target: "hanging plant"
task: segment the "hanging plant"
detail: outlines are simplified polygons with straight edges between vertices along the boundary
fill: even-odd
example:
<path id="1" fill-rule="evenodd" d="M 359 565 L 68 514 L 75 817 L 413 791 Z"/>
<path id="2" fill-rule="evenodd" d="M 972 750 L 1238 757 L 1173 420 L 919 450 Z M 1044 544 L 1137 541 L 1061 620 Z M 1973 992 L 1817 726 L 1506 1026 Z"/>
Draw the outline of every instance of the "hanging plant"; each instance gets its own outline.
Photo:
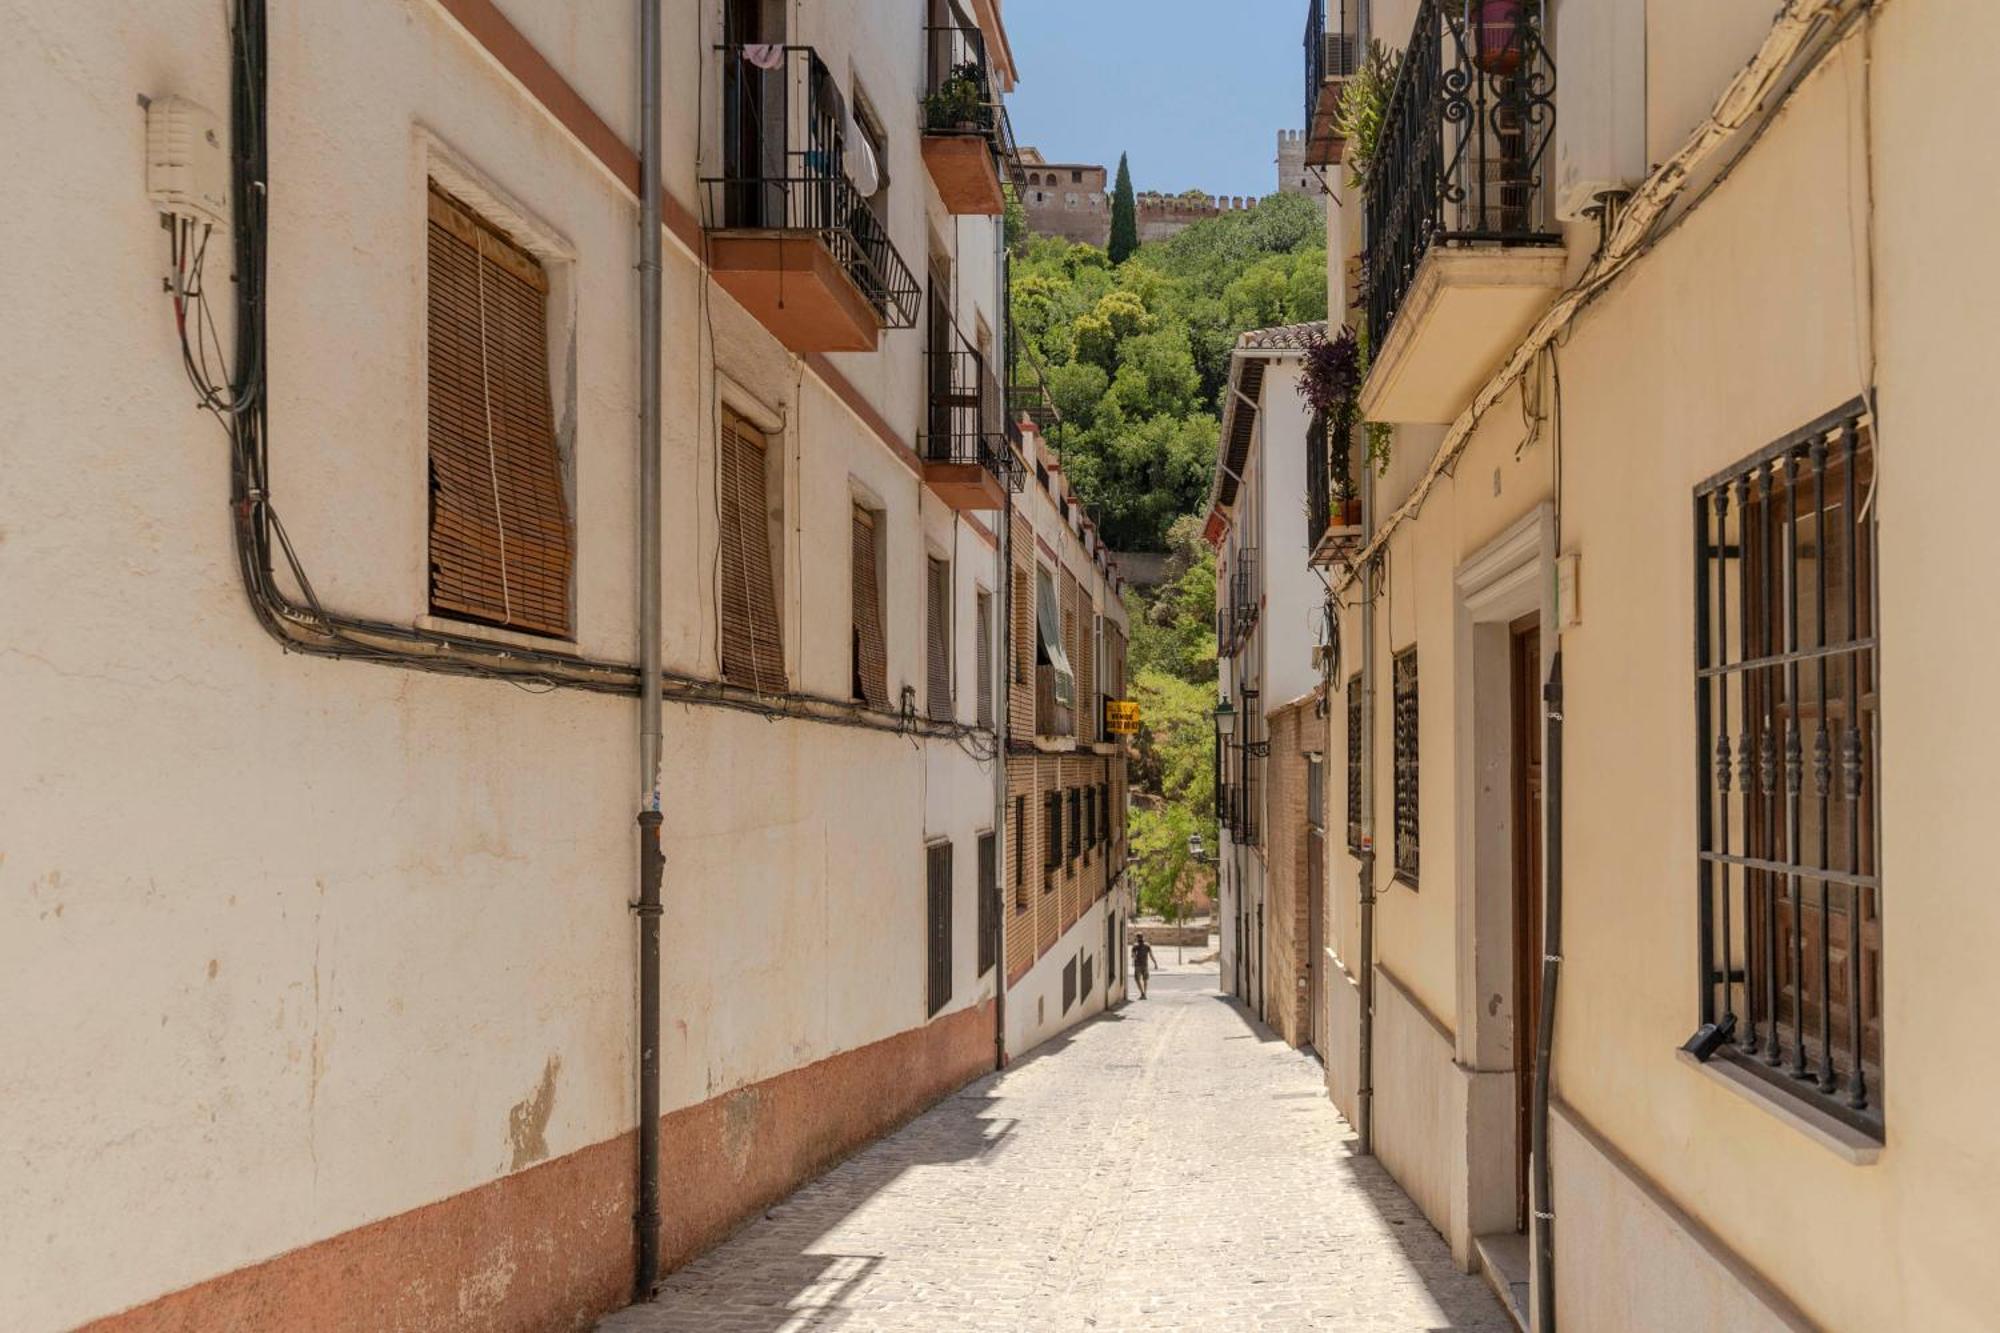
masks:
<path id="1" fill-rule="evenodd" d="M 1355 497 L 1354 485 L 1347 463 L 1353 430 L 1359 422 L 1358 396 L 1367 369 L 1362 343 L 1353 328 L 1343 326 L 1332 339 L 1317 333 L 1306 345 L 1297 391 L 1324 425 L 1331 459 L 1332 499 L 1344 502 Z"/>
<path id="2" fill-rule="evenodd" d="M 1344 82 L 1334 121 L 1335 132 L 1345 141 L 1344 160 L 1349 168 L 1350 185 L 1366 189 L 1386 118 L 1388 102 L 1396 81 L 1401 56 L 1378 40 L 1372 42 L 1357 71 Z"/>

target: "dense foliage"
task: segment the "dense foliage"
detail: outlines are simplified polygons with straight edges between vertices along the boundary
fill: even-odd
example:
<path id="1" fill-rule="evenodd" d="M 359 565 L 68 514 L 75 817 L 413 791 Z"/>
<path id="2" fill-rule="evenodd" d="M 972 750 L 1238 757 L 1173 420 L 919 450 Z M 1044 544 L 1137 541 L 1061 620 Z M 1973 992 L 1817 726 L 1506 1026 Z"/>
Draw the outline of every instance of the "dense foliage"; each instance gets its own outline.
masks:
<path id="1" fill-rule="evenodd" d="M 1212 713 L 1216 698 L 1215 571 L 1213 553 L 1200 538 L 1200 519 L 1189 514 L 1175 521 L 1167 532 L 1170 551 L 1165 581 L 1150 598 L 1128 591 L 1126 604 L 1132 632 L 1129 662 L 1133 692 L 1140 705 L 1143 722 L 1131 775 L 1134 786 L 1148 794 L 1133 801 L 1130 825 L 1134 872 L 1142 911 L 1162 916 L 1179 916 L 1190 891 L 1213 876 L 1190 860 L 1189 837 L 1198 833 L 1211 856 L 1219 845 L 1215 816 Z"/>
<path id="2" fill-rule="evenodd" d="M 1031 383 L 1042 374 L 1065 422 L 1058 438 L 1064 469 L 1114 550 L 1164 551 L 1171 523 L 1198 508 L 1209 484 L 1230 351 L 1239 331 L 1326 317 L 1325 227 L 1315 202 L 1305 196 L 1283 195 L 1201 222 L 1114 265 L 1104 249 L 1034 236 L 1018 251 L 1013 270 L 1013 311 L 1017 352 L 1016 382 Z"/>

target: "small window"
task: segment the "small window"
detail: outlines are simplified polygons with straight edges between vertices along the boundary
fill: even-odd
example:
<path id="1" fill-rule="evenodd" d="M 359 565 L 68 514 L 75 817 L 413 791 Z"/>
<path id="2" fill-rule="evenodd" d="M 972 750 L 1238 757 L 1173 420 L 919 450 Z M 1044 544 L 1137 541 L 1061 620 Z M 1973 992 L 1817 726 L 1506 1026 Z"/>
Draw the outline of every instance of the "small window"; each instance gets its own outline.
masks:
<path id="1" fill-rule="evenodd" d="M 886 668 L 886 649 L 882 618 L 878 567 L 879 551 L 879 515 L 858 504 L 852 510 L 851 541 L 852 688 L 854 697 L 876 708 L 889 707 Z"/>
<path id="2" fill-rule="evenodd" d="M 1020 631 L 1026 622 L 1030 606 L 1028 570 L 1018 564 L 1012 571 L 1012 613 L 1015 627 L 1012 683 L 1024 685 L 1030 680 L 1030 668 L 1034 655 L 1034 636 Z"/>
<path id="3" fill-rule="evenodd" d="M 951 682 L 951 567 L 947 561 L 930 556 L 927 563 L 927 611 L 928 633 L 926 698 L 928 715 L 932 720 L 950 722 L 954 715 Z"/>
<path id="4" fill-rule="evenodd" d="M 1077 996 L 1077 980 L 1078 958 L 1072 958 L 1065 963 L 1061 974 L 1062 994 L 1062 1012 L 1066 1014 L 1075 1004 Z"/>
<path id="5" fill-rule="evenodd" d="M 722 414 L 718 458 L 720 652 L 723 680 L 764 693 L 783 693 L 786 687 L 782 640 L 776 604 L 765 436 L 726 409 Z"/>
<path id="6" fill-rule="evenodd" d="M 1072 183 L 1081 183 L 1083 179 L 1083 173 L 1079 170 L 1072 170 L 1070 174 Z"/>
<path id="7" fill-rule="evenodd" d="M 1081 794 L 1079 789 L 1071 788 L 1068 793 L 1069 831 L 1069 860 L 1073 865 L 1082 849 Z"/>
<path id="8" fill-rule="evenodd" d="M 1108 845 L 1112 840 L 1112 830 L 1115 826 L 1111 818 L 1111 790 L 1109 782 L 1099 784 L 1098 796 L 1100 810 L 1103 816 L 1103 827 L 1100 832 L 1100 840 Z"/>
<path id="9" fill-rule="evenodd" d="M 546 307 L 549 281 L 538 259 L 433 183 L 428 198 L 428 282 L 427 327 L 429 510 L 429 605 L 432 612 L 566 639 L 571 634 L 571 584 L 574 544 L 551 398 Z"/>
<path id="10" fill-rule="evenodd" d="M 1325 827 L 1325 764 L 1320 756 L 1312 755 L 1307 757 L 1306 782 L 1306 816 L 1309 827 L 1324 831 Z"/>
<path id="11" fill-rule="evenodd" d="M 982 976 L 995 967 L 998 954 L 998 919 L 1000 888 L 998 880 L 997 839 L 991 832 L 979 835 L 977 844 L 978 900 L 977 906 L 978 952 L 978 974 Z"/>
<path id="12" fill-rule="evenodd" d="M 977 637 L 976 654 L 977 721 L 980 726 L 991 729 L 995 724 L 994 683 L 992 665 L 993 649 L 992 594 L 982 590 L 976 596 L 975 632 Z"/>
<path id="13" fill-rule="evenodd" d="M 1095 787 L 1086 787 L 1083 792 L 1084 802 L 1084 831 L 1083 844 L 1086 853 L 1085 858 L 1087 863 L 1089 852 L 1095 850 L 1098 845 L 1098 825 Z"/>
<path id="14" fill-rule="evenodd" d="M 929 846 L 926 850 L 927 876 L 928 1002 L 927 1015 L 935 1016 L 951 998 L 953 984 L 952 969 L 952 846 L 948 841 Z"/>
<path id="15" fill-rule="evenodd" d="M 1054 884 L 1054 872 L 1062 865 L 1063 856 L 1062 813 L 1061 796 L 1059 792 L 1051 791 L 1045 796 L 1043 810 L 1045 854 L 1044 864 L 1045 872 L 1044 892 L 1052 891 Z"/>
<path id="16" fill-rule="evenodd" d="M 1025 797 L 1018 795 L 1014 798 L 1013 836 L 1010 848 L 1014 877 L 1015 907 L 1017 912 L 1026 910 L 1029 904 L 1025 875 L 1027 840 L 1025 817 Z"/>
<path id="17" fill-rule="evenodd" d="M 1419 808 L 1418 663 L 1415 646 L 1396 656 L 1393 663 L 1394 827 L 1395 878 L 1410 887 L 1417 888 L 1419 867 Z"/>
<path id="18" fill-rule="evenodd" d="M 1719 1054 L 1875 1137 L 1883 1134 L 1883 1005 L 1879 780 L 1881 624 L 1877 614 L 1876 458 L 1865 405 L 1858 401 L 1749 458 L 1696 490 L 1694 611 L 1698 737 L 1698 906 L 1702 1023 L 1735 1024 Z"/>

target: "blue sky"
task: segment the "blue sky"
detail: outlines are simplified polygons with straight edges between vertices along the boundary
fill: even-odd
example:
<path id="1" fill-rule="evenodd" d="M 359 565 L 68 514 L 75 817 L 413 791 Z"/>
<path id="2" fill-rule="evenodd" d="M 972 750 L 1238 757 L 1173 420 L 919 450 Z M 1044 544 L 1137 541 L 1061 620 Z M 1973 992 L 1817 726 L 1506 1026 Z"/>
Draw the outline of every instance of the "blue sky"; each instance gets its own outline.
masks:
<path id="1" fill-rule="evenodd" d="M 1306 0 L 1005 0 L 1003 12 L 1021 76 L 1008 107 L 1017 139 L 1055 160 L 1100 162 L 1114 171 L 1120 150 L 1129 154 L 1136 189 L 1199 189 L 1218 194 L 1261 195 L 1275 191 L 1276 130 L 1300 128 L 1303 112 L 1303 54 Z"/>

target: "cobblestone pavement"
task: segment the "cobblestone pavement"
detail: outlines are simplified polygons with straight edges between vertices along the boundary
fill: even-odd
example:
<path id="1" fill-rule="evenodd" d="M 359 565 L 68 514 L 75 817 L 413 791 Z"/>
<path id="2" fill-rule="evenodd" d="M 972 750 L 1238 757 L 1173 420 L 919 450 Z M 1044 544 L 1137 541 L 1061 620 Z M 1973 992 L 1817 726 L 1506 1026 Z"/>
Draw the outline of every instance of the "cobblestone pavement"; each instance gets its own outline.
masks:
<path id="1" fill-rule="evenodd" d="M 1150 995 L 1056 1038 L 1000 1076 L 982 1079 L 806 1186 L 664 1283 L 656 1301 L 606 1318 L 602 1333 L 790 1333 L 794 1330 L 1202 1330 L 1505 1331 L 1513 1327 L 1481 1280 L 1456 1270 L 1444 1242 L 1376 1162 L 1352 1154 L 1352 1133 L 1324 1096 L 1318 1063 L 1286 1047 L 1218 989 L 1212 964 L 1156 974 Z"/>

